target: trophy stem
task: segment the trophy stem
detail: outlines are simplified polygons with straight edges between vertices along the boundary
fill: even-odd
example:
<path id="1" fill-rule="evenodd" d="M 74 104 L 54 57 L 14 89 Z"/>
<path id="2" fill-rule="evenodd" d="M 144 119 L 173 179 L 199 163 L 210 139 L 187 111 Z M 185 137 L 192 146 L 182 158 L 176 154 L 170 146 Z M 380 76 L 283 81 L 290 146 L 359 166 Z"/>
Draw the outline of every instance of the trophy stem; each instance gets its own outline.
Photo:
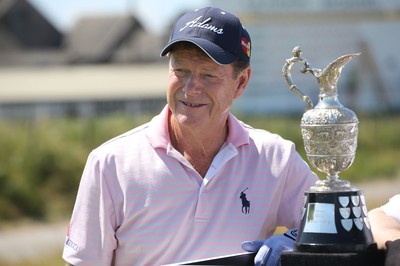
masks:
<path id="1" fill-rule="evenodd" d="M 349 181 L 345 180 L 340 180 L 338 174 L 336 174 L 332 175 L 328 174 L 326 179 L 324 180 L 318 180 L 315 184 L 315 185 L 310 188 L 310 192 L 331 192 L 350 191 L 357 191 L 357 188 L 355 188 L 351 186 Z"/>
<path id="2" fill-rule="evenodd" d="M 339 178 L 338 174 L 332 174 L 334 175 L 330 174 L 327 174 L 327 180 L 330 181 L 334 182 L 335 181 L 339 179 Z"/>

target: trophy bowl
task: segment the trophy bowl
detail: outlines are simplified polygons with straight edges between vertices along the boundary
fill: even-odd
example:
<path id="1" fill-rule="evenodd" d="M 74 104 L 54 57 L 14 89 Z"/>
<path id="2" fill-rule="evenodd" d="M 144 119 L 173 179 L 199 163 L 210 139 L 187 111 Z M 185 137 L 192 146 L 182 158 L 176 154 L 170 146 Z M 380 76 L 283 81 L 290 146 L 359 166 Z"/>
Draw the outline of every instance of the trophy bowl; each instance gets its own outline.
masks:
<path id="1" fill-rule="evenodd" d="M 339 173 L 349 168 L 354 161 L 357 147 L 358 127 L 358 120 L 354 112 L 344 107 L 338 109 L 326 108 L 320 108 L 319 103 L 315 108 L 307 111 L 303 116 L 301 122 L 301 132 L 307 157 L 312 166 L 327 175 L 327 179 L 318 181 L 311 189 L 311 191 L 326 191 L 330 190 L 335 191 L 346 190 L 350 190 L 350 182 L 339 179 Z"/>

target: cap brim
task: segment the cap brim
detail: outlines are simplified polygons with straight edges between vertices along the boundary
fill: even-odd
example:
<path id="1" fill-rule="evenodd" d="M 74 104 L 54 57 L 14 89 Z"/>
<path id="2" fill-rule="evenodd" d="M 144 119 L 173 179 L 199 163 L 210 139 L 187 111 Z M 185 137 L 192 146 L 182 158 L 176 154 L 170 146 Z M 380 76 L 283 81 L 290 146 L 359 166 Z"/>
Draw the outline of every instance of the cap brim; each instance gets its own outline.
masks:
<path id="1" fill-rule="evenodd" d="M 200 48 L 203 51 L 213 60 L 217 63 L 220 64 L 228 64 L 232 63 L 238 59 L 238 57 L 226 51 L 214 43 L 204 39 L 200 38 L 180 38 L 182 39 L 177 39 L 167 44 L 166 46 L 161 52 L 160 56 L 164 56 L 171 51 L 173 45 L 179 42 L 189 42 L 194 44 Z"/>

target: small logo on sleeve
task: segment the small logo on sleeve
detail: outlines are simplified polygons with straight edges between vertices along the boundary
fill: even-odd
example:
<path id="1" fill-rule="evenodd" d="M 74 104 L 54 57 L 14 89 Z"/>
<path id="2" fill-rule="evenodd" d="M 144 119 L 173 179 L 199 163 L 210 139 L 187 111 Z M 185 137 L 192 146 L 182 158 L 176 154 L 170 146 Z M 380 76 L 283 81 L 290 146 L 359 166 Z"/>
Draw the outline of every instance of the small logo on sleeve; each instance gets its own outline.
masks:
<path id="1" fill-rule="evenodd" d="M 65 245 L 71 248 L 77 252 L 79 250 L 79 246 L 68 237 L 67 236 L 65 243 Z"/>
<path id="2" fill-rule="evenodd" d="M 247 186 L 247 188 L 242 191 L 241 190 L 240 197 L 240 198 L 242 202 L 242 213 L 247 214 L 251 213 L 250 212 L 250 201 L 247 199 L 246 194 L 247 193 L 243 193 L 249 188 Z"/>

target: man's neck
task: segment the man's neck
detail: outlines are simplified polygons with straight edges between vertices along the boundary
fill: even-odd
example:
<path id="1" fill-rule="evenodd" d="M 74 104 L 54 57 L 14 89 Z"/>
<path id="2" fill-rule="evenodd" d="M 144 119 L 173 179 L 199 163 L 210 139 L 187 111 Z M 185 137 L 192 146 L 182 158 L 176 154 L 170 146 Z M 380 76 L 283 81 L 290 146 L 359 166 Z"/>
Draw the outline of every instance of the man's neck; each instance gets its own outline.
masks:
<path id="1" fill-rule="evenodd" d="M 169 131 L 171 142 L 175 149 L 181 153 L 192 165 L 199 174 L 204 177 L 208 170 L 208 169 L 217 153 L 225 142 L 228 135 L 228 127 L 226 123 L 220 128 L 206 128 L 208 129 L 193 128 L 187 129 L 179 125 L 172 117 L 169 124 Z"/>

